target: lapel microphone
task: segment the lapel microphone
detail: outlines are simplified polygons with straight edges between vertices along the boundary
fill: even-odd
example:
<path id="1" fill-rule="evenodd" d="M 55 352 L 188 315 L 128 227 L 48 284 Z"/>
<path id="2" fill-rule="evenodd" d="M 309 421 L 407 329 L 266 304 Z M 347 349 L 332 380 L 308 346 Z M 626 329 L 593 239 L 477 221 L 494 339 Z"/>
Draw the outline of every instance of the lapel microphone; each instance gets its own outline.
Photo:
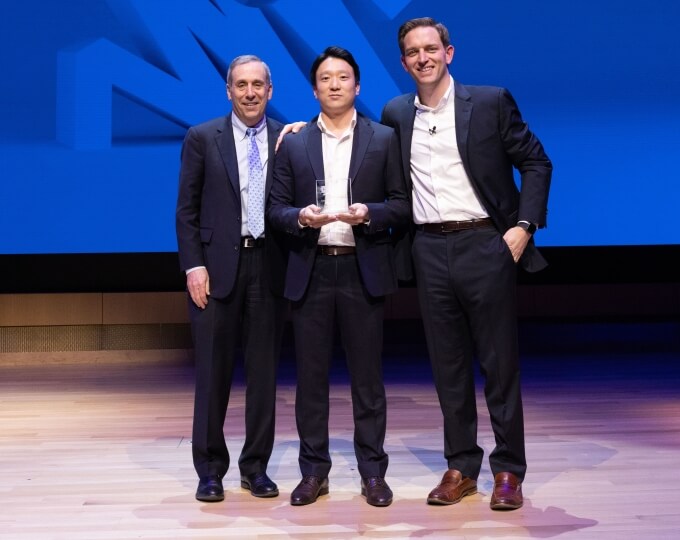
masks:
<path id="1" fill-rule="evenodd" d="M 434 127 L 428 129 L 430 135 L 435 135 L 436 133 L 436 126 L 432 126 Z"/>

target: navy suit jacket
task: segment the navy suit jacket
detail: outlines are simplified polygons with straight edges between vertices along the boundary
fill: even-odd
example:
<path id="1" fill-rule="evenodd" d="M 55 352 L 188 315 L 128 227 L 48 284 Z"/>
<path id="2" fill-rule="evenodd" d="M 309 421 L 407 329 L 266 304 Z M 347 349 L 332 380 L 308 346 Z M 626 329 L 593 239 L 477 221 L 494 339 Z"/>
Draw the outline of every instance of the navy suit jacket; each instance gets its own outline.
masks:
<path id="1" fill-rule="evenodd" d="M 370 224 L 352 227 L 356 248 L 356 254 L 364 286 L 370 295 L 376 297 L 391 293 L 398 287 L 393 248 L 394 235 L 398 230 L 407 228 L 411 220 L 411 212 L 402 171 L 398 141 L 393 129 L 372 121 L 358 113 L 354 134 L 349 173 L 353 203 L 364 203 L 369 209 Z M 315 119 L 306 125 L 298 135 L 286 135 L 276 157 L 274 171 L 274 183 L 269 200 L 267 216 L 272 225 L 288 235 L 289 254 L 284 296 L 292 300 L 300 300 L 306 291 L 314 264 L 320 230 L 308 227 L 300 228 L 298 221 L 300 209 L 316 202 L 316 179 L 325 179 L 322 150 L 322 135 Z"/>
<path id="2" fill-rule="evenodd" d="M 455 81 L 455 119 L 457 143 L 464 167 L 475 191 L 498 231 L 502 234 L 522 220 L 534 223 L 541 227 L 546 226 L 547 203 L 552 171 L 552 165 L 541 144 L 522 119 L 519 109 L 509 91 L 503 88 L 483 86 L 466 86 Z M 409 192 L 413 189 L 410 174 L 410 161 L 413 127 L 416 110 L 414 105 L 415 93 L 395 97 L 383 109 L 381 122 L 395 129 L 399 137 L 402 154 L 402 165 Z M 532 238 L 518 264 L 528 271 L 538 271 L 548 264 L 536 248 Z M 513 167 L 520 171 L 521 189 L 517 187 L 513 175 Z M 407 247 L 400 251 L 406 254 L 411 252 Z"/>
<path id="3" fill-rule="evenodd" d="M 238 268 L 240 251 L 242 215 L 238 163 L 231 118 L 229 114 L 190 128 L 185 137 L 181 154 L 181 165 L 176 217 L 176 228 L 181 270 L 204 265 L 209 273 L 211 297 L 223 298 L 230 294 L 234 286 Z M 268 277 L 273 293 L 282 294 L 285 267 L 284 252 L 276 231 L 271 231 L 265 223 L 265 245 L 267 260 Z M 269 151 L 265 197 L 269 194 L 272 185 L 275 144 L 283 125 L 267 116 L 267 126 Z"/>

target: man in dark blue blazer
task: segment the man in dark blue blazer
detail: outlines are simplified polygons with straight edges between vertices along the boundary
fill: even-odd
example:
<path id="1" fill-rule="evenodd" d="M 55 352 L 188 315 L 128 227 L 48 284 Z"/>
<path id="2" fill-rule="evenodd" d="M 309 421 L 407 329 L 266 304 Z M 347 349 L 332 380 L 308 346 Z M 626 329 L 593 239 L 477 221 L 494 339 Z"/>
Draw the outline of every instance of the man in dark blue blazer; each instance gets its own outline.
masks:
<path id="1" fill-rule="evenodd" d="M 515 101 L 506 89 L 463 85 L 452 79 L 448 69 L 454 54 L 446 27 L 430 18 L 408 20 L 398 31 L 402 65 L 416 82 L 417 92 L 397 97 L 384 106 L 381 122 L 396 129 L 401 145 L 404 174 L 412 197 L 414 228 L 412 239 L 412 252 L 421 310 L 435 383 L 444 419 L 445 456 L 449 467 L 440 484 L 427 496 L 430 504 L 452 504 L 475 492 L 484 450 L 477 443 L 477 417 L 473 371 L 473 355 L 477 355 L 485 380 L 485 396 L 497 445 L 488 457 L 495 480 L 491 501 L 492 510 L 515 509 L 523 505 L 521 486 L 526 468 L 516 324 L 516 264 L 530 271 L 540 270 L 547 264 L 534 245 L 532 234 L 545 225 L 552 166 L 540 143 L 523 121 Z M 521 189 L 514 182 L 513 167 L 520 172 Z"/>
<path id="2" fill-rule="evenodd" d="M 227 77 L 227 95 L 232 104 L 232 113 L 189 128 L 182 147 L 179 192 L 176 213 L 176 225 L 181 269 L 186 272 L 190 314 L 195 351 L 196 380 L 192 446 L 193 460 L 199 479 L 196 499 L 209 502 L 224 500 L 222 480 L 231 463 L 223 432 L 238 344 L 243 351 L 246 386 L 246 438 L 239 460 L 242 487 L 258 497 L 278 496 L 278 487 L 265 473 L 274 444 L 276 373 L 287 304 L 282 295 L 285 258 L 276 232 L 264 225 L 264 204 L 272 183 L 274 148 L 282 124 L 265 116 L 266 106 L 273 93 L 269 67 L 256 56 L 239 56 L 231 63 Z"/>
<path id="3" fill-rule="evenodd" d="M 374 122 L 357 113 L 353 105 L 360 88 L 359 67 L 350 53 L 340 47 L 328 47 L 314 62 L 310 75 L 315 97 L 320 101 L 321 113 L 297 135 L 285 138 L 276 158 L 274 180 L 267 215 L 273 226 L 288 235 L 289 255 L 284 295 L 291 300 L 297 362 L 296 420 L 300 441 L 299 462 L 303 478 L 291 495 L 292 505 L 307 505 L 328 492 L 328 476 L 331 466 L 328 430 L 329 400 L 329 369 L 332 357 L 335 325 L 337 321 L 350 374 L 355 429 L 354 444 L 363 494 L 370 505 L 387 507 L 392 501 L 392 492 L 384 479 L 389 459 L 383 448 L 386 424 L 386 402 L 381 361 L 385 296 L 397 290 L 397 279 L 393 248 L 393 233 L 410 222 L 410 208 L 405 188 L 397 139 L 392 129 Z"/>

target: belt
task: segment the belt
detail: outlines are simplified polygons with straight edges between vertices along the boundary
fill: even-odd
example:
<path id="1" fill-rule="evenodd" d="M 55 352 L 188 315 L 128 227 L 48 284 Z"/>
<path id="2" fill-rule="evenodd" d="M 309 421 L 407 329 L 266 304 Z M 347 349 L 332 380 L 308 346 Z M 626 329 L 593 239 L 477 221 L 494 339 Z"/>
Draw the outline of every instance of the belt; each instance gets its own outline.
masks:
<path id="1" fill-rule="evenodd" d="M 428 233 L 441 234 L 473 229 L 487 228 L 494 227 L 491 218 L 482 218 L 463 221 L 449 221 L 438 223 L 429 223 L 416 225 L 417 229 Z"/>
<path id="2" fill-rule="evenodd" d="M 317 250 L 318 255 L 325 255 L 334 256 L 355 254 L 357 249 L 353 246 L 336 246 L 322 245 L 318 245 Z"/>
<path id="3" fill-rule="evenodd" d="M 241 247 L 246 248 L 250 248 L 263 247 L 265 241 L 264 236 L 256 239 L 251 236 L 245 236 L 241 238 Z"/>

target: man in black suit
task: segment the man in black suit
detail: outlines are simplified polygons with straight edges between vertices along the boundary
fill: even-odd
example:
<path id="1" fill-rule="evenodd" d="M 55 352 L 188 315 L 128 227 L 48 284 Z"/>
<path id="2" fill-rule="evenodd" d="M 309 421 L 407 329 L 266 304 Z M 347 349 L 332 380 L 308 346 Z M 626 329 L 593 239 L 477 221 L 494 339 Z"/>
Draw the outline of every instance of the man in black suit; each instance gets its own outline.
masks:
<path id="1" fill-rule="evenodd" d="M 440 484 L 427 496 L 430 504 L 452 504 L 475 492 L 484 452 L 477 442 L 477 417 L 473 371 L 473 355 L 477 355 L 485 380 L 485 396 L 497 445 L 488 458 L 495 481 L 490 507 L 496 510 L 521 508 L 523 501 L 521 486 L 526 470 L 516 319 L 516 264 L 530 271 L 540 270 L 547 264 L 534 245 L 532 234 L 545 225 L 552 166 L 540 143 L 523 121 L 515 101 L 505 88 L 466 86 L 452 79 L 448 69 L 454 53 L 446 27 L 430 18 L 408 20 L 398 31 L 402 65 L 416 83 L 417 92 L 397 97 L 384 106 L 381 122 L 394 128 L 400 139 L 405 177 L 412 196 L 414 228 L 412 251 L 419 298 L 436 388 L 444 418 L 445 456 L 449 467 Z M 513 179 L 513 166 L 521 175 L 520 190 Z"/>
<path id="2" fill-rule="evenodd" d="M 285 138 L 276 158 L 274 180 L 267 215 L 273 226 L 288 235 L 290 252 L 284 294 L 291 302 L 297 361 L 296 421 L 300 440 L 299 462 L 303 478 L 291 495 L 292 505 L 307 505 L 328 492 L 328 476 L 331 466 L 328 430 L 329 400 L 329 369 L 332 357 L 334 329 L 337 320 L 350 374 L 355 429 L 354 446 L 361 478 L 361 491 L 370 505 L 386 506 L 392 503 L 392 493 L 384 478 L 389 459 L 383 448 L 386 424 L 386 402 L 381 361 L 385 295 L 392 293 L 397 287 L 392 231 L 410 222 L 410 211 L 400 164 L 398 143 L 393 130 L 369 120 L 355 111 L 354 102 L 360 88 L 359 68 L 351 53 L 339 47 L 329 47 L 313 62 L 310 77 L 315 97 L 320 101 L 321 113 L 297 135 Z"/>
<path id="3" fill-rule="evenodd" d="M 209 502 L 224 500 L 222 480 L 231 462 L 223 431 L 238 343 L 243 351 L 246 384 L 246 438 L 239 460 L 241 486 L 257 497 L 277 497 L 279 489 L 266 473 L 274 442 L 276 373 L 287 304 L 282 295 L 285 260 L 274 232 L 264 225 L 264 204 L 272 182 L 274 146 L 282 125 L 265 115 L 266 106 L 273 93 L 269 67 L 256 56 L 246 55 L 232 60 L 227 76 L 227 95 L 232 104 L 232 113 L 189 128 L 182 147 L 179 192 L 176 213 L 176 225 L 181 269 L 186 272 L 190 314 L 195 350 L 196 380 L 192 446 L 194 466 L 199 477 L 196 499 Z"/>

